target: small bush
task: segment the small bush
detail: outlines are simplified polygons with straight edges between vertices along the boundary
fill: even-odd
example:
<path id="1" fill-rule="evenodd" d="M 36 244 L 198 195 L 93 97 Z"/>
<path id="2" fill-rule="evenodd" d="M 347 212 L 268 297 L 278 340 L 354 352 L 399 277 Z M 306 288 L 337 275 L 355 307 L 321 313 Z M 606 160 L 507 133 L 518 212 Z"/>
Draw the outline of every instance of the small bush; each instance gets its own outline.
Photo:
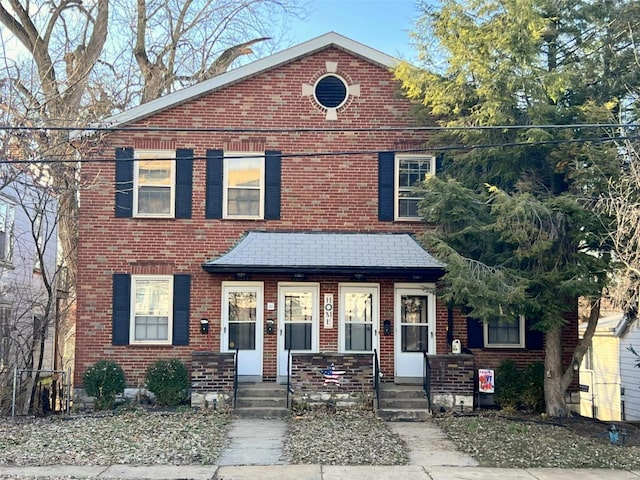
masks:
<path id="1" fill-rule="evenodd" d="M 527 366 L 523 373 L 524 386 L 522 394 L 522 401 L 525 408 L 530 411 L 537 412 L 542 412 L 545 410 L 544 387 L 544 366 L 543 362 L 537 362 Z"/>
<path id="2" fill-rule="evenodd" d="M 522 389 L 522 373 L 518 368 L 514 361 L 507 359 L 502 362 L 496 371 L 494 400 L 502 409 L 511 410 L 516 410 L 519 406 Z"/>
<path id="3" fill-rule="evenodd" d="M 87 369 L 83 376 L 83 384 L 87 394 L 91 396 L 95 397 L 94 406 L 95 410 L 103 410 L 112 408 L 115 402 L 116 395 L 123 393 L 126 385 L 124 373 L 121 367 L 115 362 L 107 360 L 101 360 Z"/>
<path id="4" fill-rule="evenodd" d="M 545 404 L 544 399 L 544 366 L 542 362 L 538 362 L 530 364 L 523 370 L 519 369 L 512 360 L 505 360 L 499 366 L 496 373 L 496 379 L 494 400 L 503 410 L 511 410 L 524 409 L 529 411 L 538 412 L 544 411 Z"/>
<path id="5" fill-rule="evenodd" d="M 157 360 L 148 368 L 146 376 L 146 388 L 154 394 L 158 403 L 167 406 L 176 406 L 185 403 L 190 382 L 188 371 L 184 364 L 179 360 L 174 358 L 169 360 Z"/>

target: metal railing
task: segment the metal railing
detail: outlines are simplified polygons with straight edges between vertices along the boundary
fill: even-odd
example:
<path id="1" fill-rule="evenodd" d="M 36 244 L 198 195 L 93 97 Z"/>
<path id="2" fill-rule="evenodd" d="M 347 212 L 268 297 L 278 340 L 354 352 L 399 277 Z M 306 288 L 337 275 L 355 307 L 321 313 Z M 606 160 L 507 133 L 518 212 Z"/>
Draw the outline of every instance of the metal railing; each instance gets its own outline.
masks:
<path id="1" fill-rule="evenodd" d="M 378 354 L 376 349 L 374 349 L 374 389 L 376 397 L 376 402 L 375 409 L 379 408 L 380 392 L 380 381 L 381 373 L 380 369 L 379 364 Z"/>
<path id="2" fill-rule="evenodd" d="M 291 409 L 290 400 L 290 396 L 293 392 L 291 388 L 291 362 L 292 360 L 291 349 L 288 349 L 287 366 L 287 381 L 286 390 L 287 388 L 286 395 L 286 403 L 287 409 Z"/>
<path id="3" fill-rule="evenodd" d="M 428 408 L 431 412 L 432 407 L 431 396 L 431 367 L 428 356 L 426 351 L 423 351 L 423 356 L 424 360 L 423 367 L 423 387 L 428 404 Z"/>
<path id="4" fill-rule="evenodd" d="M 236 405 L 238 385 L 238 365 L 239 363 L 238 358 L 239 354 L 239 350 L 237 347 L 235 352 L 234 359 L 234 373 L 233 396 L 233 408 L 235 411 Z"/>

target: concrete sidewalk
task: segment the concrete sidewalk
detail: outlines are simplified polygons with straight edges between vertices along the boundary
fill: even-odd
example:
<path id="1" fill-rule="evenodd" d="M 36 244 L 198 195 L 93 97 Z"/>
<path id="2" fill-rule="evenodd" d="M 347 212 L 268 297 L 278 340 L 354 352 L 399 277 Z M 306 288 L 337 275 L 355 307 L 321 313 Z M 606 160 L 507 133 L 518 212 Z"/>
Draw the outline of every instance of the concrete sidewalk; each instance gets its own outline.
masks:
<path id="1" fill-rule="evenodd" d="M 0 467 L 0 478 L 37 478 L 41 480 L 46 478 L 105 479 L 198 480 L 351 480 L 355 479 L 378 480 L 400 479 L 423 480 L 567 480 L 575 479 L 584 480 L 600 480 L 604 478 L 618 480 L 640 480 L 640 471 L 631 472 L 619 470 L 593 469 L 511 469 L 453 466 L 422 466 L 418 465 L 398 466 L 337 466 L 315 465 L 183 466 L 154 465 L 148 466 L 114 465 L 106 467 L 59 466 L 37 467 Z"/>

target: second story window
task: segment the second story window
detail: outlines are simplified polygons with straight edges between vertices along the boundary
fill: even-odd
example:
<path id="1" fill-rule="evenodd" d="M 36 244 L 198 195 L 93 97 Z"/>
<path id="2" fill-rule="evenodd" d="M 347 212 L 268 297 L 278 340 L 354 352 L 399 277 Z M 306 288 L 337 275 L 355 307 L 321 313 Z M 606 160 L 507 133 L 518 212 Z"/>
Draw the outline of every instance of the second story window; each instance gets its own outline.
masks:
<path id="1" fill-rule="evenodd" d="M 14 227 L 15 209 L 14 205 L 9 203 L 2 199 L 0 199 L 0 262 L 7 263 L 11 263 L 13 258 L 13 235 Z"/>
<path id="2" fill-rule="evenodd" d="M 225 154 L 224 165 L 224 205 L 223 217 L 228 218 L 264 218 L 264 158 L 262 153 L 231 153 Z"/>
<path id="3" fill-rule="evenodd" d="M 160 217 L 173 217 L 175 200 L 175 152 L 168 150 L 136 150 L 135 155 L 136 160 L 134 168 L 134 216 Z"/>
<path id="4" fill-rule="evenodd" d="M 396 180 L 395 185 L 396 207 L 396 220 L 420 220 L 421 218 L 418 212 L 418 205 L 421 197 L 416 194 L 416 189 L 422 182 L 435 173 L 436 161 L 435 157 L 431 156 L 417 155 L 396 155 Z"/>
<path id="5" fill-rule="evenodd" d="M 33 223 L 33 233 L 35 242 L 35 253 L 34 251 L 35 260 L 34 271 L 42 271 L 42 267 L 41 256 L 44 256 L 45 248 L 45 234 L 46 226 L 44 220 L 44 212 L 41 210 L 37 210 Z"/>

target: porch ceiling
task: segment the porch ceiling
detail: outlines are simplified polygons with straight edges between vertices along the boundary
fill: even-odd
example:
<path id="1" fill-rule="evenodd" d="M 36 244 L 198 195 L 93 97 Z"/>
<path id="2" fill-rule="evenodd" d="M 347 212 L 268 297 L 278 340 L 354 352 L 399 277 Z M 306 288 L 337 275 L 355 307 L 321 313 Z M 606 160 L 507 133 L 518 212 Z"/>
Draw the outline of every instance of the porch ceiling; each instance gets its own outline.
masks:
<path id="1" fill-rule="evenodd" d="M 444 265 L 429 254 L 408 234 L 372 233 L 295 233 L 273 232 L 249 232 L 227 253 L 203 264 L 204 271 L 215 273 L 283 273 L 356 274 L 406 276 L 425 281 L 435 281 L 444 274 Z"/>

